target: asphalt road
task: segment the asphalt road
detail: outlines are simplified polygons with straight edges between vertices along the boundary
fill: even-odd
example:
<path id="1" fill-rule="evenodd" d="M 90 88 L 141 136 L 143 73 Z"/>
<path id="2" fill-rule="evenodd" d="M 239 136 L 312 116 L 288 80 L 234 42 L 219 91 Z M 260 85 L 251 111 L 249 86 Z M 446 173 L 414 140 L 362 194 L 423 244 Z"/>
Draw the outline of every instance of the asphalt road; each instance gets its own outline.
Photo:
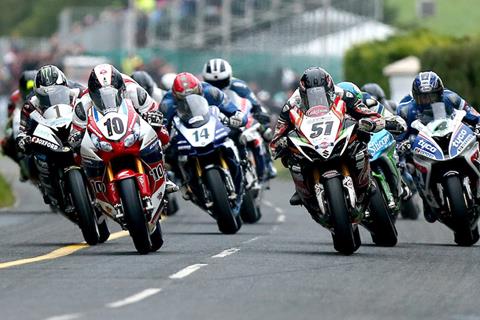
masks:
<path id="1" fill-rule="evenodd" d="M 335 254 L 329 233 L 314 222 L 301 207 L 291 208 L 287 203 L 293 189 L 289 181 L 277 181 L 266 195 L 261 222 L 255 225 L 244 225 L 238 234 L 230 236 L 218 234 L 214 220 L 188 203 L 181 202 L 181 212 L 163 222 L 165 243 L 158 253 L 142 256 L 136 254 L 130 238 L 117 234 L 119 238 L 94 247 L 74 245 L 82 241 L 80 231 L 63 217 L 49 212 L 34 189 L 22 185 L 20 201 L 14 209 L 0 212 L 0 319 L 222 319 L 480 319 L 480 251 L 479 247 L 463 248 L 453 245 L 452 233 L 440 224 L 429 224 L 424 221 L 398 221 L 399 243 L 396 248 L 378 248 L 373 246 L 369 235 L 362 230 L 363 246 L 352 257 Z M 55 250 L 61 253 L 57 258 L 8 267 L 5 262 L 45 255 Z"/>

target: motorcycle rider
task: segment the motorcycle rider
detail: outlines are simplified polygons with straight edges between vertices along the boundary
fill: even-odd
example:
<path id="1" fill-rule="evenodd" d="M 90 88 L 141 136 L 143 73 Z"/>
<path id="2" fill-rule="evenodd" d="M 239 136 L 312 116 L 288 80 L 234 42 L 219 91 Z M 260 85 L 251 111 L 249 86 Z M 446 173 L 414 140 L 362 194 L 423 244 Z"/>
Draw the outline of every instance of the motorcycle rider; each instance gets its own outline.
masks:
<path id="1" fill-rule="evenodd" d="M 480 114 L 461 97 L 456 93 L 445 88 L 442 80 L 434 71 L 426 71 L 418 74 L 413 81 L 411 93 L 403 98 L 397 109 L 397 113 L 406 121 L 407 127 L 406 131 L 396 139 L 399 141 L 398 148 L 402 155 L 406 157 L 407 161 L 411 162 L 409 154 L 411 143 L 415 137 L 417 131 L 410 126 L 417 119 L 426 125 L 433 120 L 433 108 L 441 107 L 446 109 L 447 114 L 452 113 L 454 109 L 467 111 L 463 121 L 476 129 L 477 137 L 479 130 Z M 432 223 L 436 221 L 437 216 L 424 200 L 424 215 L 426 220 Z M 440 107 L 438 103 L 442 104 Z"/>
<path id="2" fill-rule="evenodd" d="M 163 90 L 159 88 L 151 76 L 145 71 L 134 71 L 131 76 L 132 79 L 137 82 L 140 86 L 146 90 L 150 97 L 154 98 L 153 99 L 156 103 L 160 103 L 162 99 L 166 92 L 166 91 Z"/>
<path id="3" fill-rule="evenodd" d="M 364 99 L 373 99 L 377 101 L 388 109 L 389 112 L 394 113 L 395 113 L 396 108 L 396 104 L 394 101 L 388 100 L 387 101 L 386 96 L 384 91 L 381 87 L 381 86 L 376 83 L 365 83 L 361 88 L 362 93 L 363 91 Z"/>
<path id="4" fill-rule="evenodd" d="M 113 66 L 109 64 L 99 64 L 91 72 L 88 81 L 88 89 L 75 106 L 71 132 L 69 138 L 70 145 L 75 149 L 79 150 L 87 124 L 87 116 L 89 109 L 95 105 L 102 105 L 101 93 L 103 90 L 112 88 L 118 91 L 121 97 L 130 99 L 135 109 L 142 117 L 146 121 L 156 130 L 159 139 L 162 145 L 166 145 L 169 141 L 169 137 L 168 133 L 162 125 L 163 116 L 158 110 L 158 104 L 148 94 L 142 87 L 131 78 L 121 73 Z M 174 183 L 167 179 L 165 193 L 177 192 L 178 188 Z"/>
<path id="5" fill-rule="evenodd" d="M 204 65 L 202 73 L 204 81 L 214 86 L 223 91 L 230 90 L 237 94 L 240 97 L 249 100 L 252 106 L 252 115 L 261 125 L 260 132 L 266 142 L 270 142 L 272 138 L 272 130 L 270 127 L 271 118 L 266 109 L 261 104 L 253 92 L 248 86 L 246 82 L 237 78 L 232 77 L 232 68 L 228 61 L 218 58 L 214 59 L 211 59 Z M 268 177 L 270 179 L 276 177 L 277 173 L 272 160 L 270 153 L 266 152 L 264 156 L 264 162 L 267 169 Z"/>
<path id="6" fill-rule="evenodd" d="M 316 93 L 321 89 L 325 92 L 330 105 L 336 104 L 342 98 L 345 93 L 341 88 L 335 86 L 332 78 L 328 72 L 322 68 L 318 67 L 310 67 L 304 71 L 299 83 L 298 87 L 283 107 L 275 128 L 275 133 L 270 145 L 275 157 L 280 157 L 283 165 L 291 170 L 294 160 L 288 149 L 288 144 L 286 136 L 290 130 L 294 129 L 294 125 L 290 119 L 290 112 L 300 109 L 303 112 L 316 105 L 311 105 L 310 101 L 314 102 Z M 356 189 L 359 195 L 366 195 L 370 188 L 370 172 L 367 146 L 370 136 L 369 134 L 358 134 L 358 145 L 353 149 L 356 155 L 363 154 L 363 157 L 356 156 L 351 158 L 355 160 L 353 167 L 353 178 Z M 363 106 L 360 99 L 356 99 L 354 103 L 346 105 L 346 113 L 359 122 L 360 132 L 375 132 L 384 128 L 384 120 L 378 113 L 374 112 Z M 295 192 L 290 200 L 290 205 L 299 205 L 302 203 L 299 195 Z M 358 201 L 365 203 L 369 197 L 365 196 Z"/>
<path id="7" fill-rule="evenodd" d="M 26 154 L 27 148 L 31 141 L 31 135 L 36 127 L 37 122 L 30 119 L 30 116 L 35 113 L 43 115 L 45 104 L 42 102 L 55 87 L 62 86 L 69 88 L 70 102 L 73 104 L 85 88 L 74 82 L 69 82 L 62 71 L 57 67 L 53 65 L 47 65 L 40 68 L 36 74 L 34 85 L 34 94 L 29 97 L 22 108 L 19 130 L 19 133 L 16 139 L 16 144 L 18 149 L 24 158 L 22 159 L 26 164 L 28 176 L 20 177 L 25 180 L 28 178 L 36 180 L 36 171 L 34 165 L 30 165 L 32 157 Z"/>
<path id="8" fill-rule="evenodd" d="M 13 128 L 14 124 L 17 120 L 14 114 L 15 110 L 21 111 L 23 106 L 33 91 L 36 73 L 36 70 L 24 70 L 19 79 L 19 84 L 18 89 L 11 94 L 7 108 L 7 121 L 5 129 L 5 136 L 2 142 L 2 149 L 5 155 L 6 155 L 19 164 L 19 155 L 15 143 L 16 133 Z M 20 166 L 20 180 L 25 181 L 27 176 L 26 172 Z M 19 118 L 21 114 L 17 114 Z"/>

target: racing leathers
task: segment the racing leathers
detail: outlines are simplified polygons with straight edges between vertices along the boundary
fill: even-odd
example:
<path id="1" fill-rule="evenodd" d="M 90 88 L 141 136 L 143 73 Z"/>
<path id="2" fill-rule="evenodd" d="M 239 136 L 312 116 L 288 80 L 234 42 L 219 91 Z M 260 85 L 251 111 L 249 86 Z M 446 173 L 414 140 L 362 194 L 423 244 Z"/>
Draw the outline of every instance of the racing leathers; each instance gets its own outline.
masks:
<path id="1" fill-rule="evenodd" d="M 280 157 L 284 166 L 292 170 L 295 160 L 289 152 L 287 144 L 286 135 L 296 127 L 290 120 L 290 112 L 296 110 L 303 109 L 302 101 L 299 89 L 297 89 L 288 100 L 282 109 L 275 127 L 275 131 L 274 136 L 270 144 L 273 154 L 276 158 Z M 352 163 L 350 167 L 356 191 L 359 196 L 366 195 L 370 185 L 370 172 L 369 159 L 367 145 L 369 138 L 369 134 L 358 134 L 358 140 L 353 143 L 357 144 L 351 148 L 352 152 Z M 365 107 L 361 101 L 357 99 L 349 103 L 345 103 L 346 107 L 346 111 L 349 116 L 358 121 L 366 119 L 365 123 L 360 126 L 363 131 L 378 131 L 384 128 L 385 124 L 384 119 L 376 112 L 372 111 Z M 339 103 L 345 93 L 341 88 L 335 87 L 336 97 L 333 104 Z M 301 204 L 298 196 L 295 192 L 290 202 L 293 205 Z M 368 197 L 359 197 L 359 202 L 365 204 Z"/>

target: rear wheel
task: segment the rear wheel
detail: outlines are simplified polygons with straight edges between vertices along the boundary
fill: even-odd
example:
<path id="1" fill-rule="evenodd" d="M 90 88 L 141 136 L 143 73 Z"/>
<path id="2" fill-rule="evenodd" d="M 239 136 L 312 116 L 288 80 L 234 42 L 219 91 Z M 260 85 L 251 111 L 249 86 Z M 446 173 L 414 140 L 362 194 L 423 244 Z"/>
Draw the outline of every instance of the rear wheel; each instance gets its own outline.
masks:
<path id="1" fill-rule="evenodd" d="M 420 206 L 418 202 L 418 196 L 414 195 L 407 200 L 406 201 L 402 201 L 401 206 L 401 215 L 403 219 L 413 220 L 417 220 L 421 210 L 420 211 Z"/>
<path id="2" fill-rule="evenodd" d="M 260 206 L 256 203 L 255 194 L 254 190 L 249 190 L 245 192 L 245 193 L 240 211 L 242 220 L 246 223 L 255 223 L 259 221 L 262 215 L 261 214 Z"/>
<path id="3" fill-rule="evenodd" d="M 371 197 L 370 202 L 370 213 L 372 217 L 372 222 L 370 226 L 370 230 L 372 237 L 374 243 L 379 246 L 384 246 L 391 247 L 397 245 L 397 231 L 393 222 L 392 223 L 392 218 L 387 206 L 385 199 L 382 194 L 380 187 L 374 178 L 376 189 Z"/>
<path id="4" fill-rule="evenodd" d="M 216 169 L 210 169 L 205 172 L 206 183 L 209 190 L 212 196 L 213 204 L 212 210 L 217 220 L 218 227 L 221 232 L 225 234 L 234 234 L 240 229 L 241 225 L 237 223 L 237 219 L 231 207 L 228 199 L 226 187 L 224 182 L 218 170 Z"/>
<path id="5" fill-rule="evenodd" d="M 453 221 L 455 240 L 456 243 L 461 246 L 471 246 L 479 240 L 478 225 L 472 231 L 469 217 L 468 208 L 464 196 L 463 187 L 459 176 L 448 176 L 444 184 L 445 189 L 454 221 Z"/>
<path id="6" fill-rule="evenodd" d="M 93 209 L 83 177 L 79 170 L 73 169 L 67 172 L 67 182 L 73 204 L 75 207 L 78 217 L 78 224 L 85 240 L 90 245 L 96 245 L 99 241 L 99 234 L 95 217 L 95 213 Z"/>
<path id="7" fill-rule="evenodd" d="M 168 201 L 166 213 L 167 216 L 171 216 L 175 214 L 179 209 L 178 201 L 177 200 L 174 194 L 168 194 L 167 197 L 168 197 Z"/>
<path id="8" fill-rule="evenodd" d="M 144 212 L 139 195 L 136 183 L 133 177 L 123 180 L 118 182 L 120 196 L 122 201 L 126 223 L 131 237 L 132 237 L 136 250 L 142 254 L 146 254 L 150 251 L 151 247 L 149 233 Z"/>
<path id="9" fill-rule="evenodd" d="M 359 247 L 360 243 L 357 244 L 355 240 L 355 236 L 345 199 L 343 187 L 340 177 L 337 177 L 326 180 L 324 185 L 326 197 L 334 229 L 334 234 L 332 234 L 335 249 L 342 254 L 349 255 L 353 254 Z M 358 240 L 359 238 L 359 234 L 357 234 Z"/>

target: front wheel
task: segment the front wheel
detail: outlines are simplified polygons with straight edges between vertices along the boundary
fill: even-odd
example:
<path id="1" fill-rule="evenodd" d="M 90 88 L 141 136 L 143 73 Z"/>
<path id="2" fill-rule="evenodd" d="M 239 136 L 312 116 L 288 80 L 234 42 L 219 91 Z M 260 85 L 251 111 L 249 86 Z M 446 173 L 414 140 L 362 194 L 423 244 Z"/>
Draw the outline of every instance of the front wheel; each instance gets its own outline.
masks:
<path id="1" fill-rule="evenodd" d="M 376 189 L 371 197 L 370 202 L 370 211 L 372 222 L 370 226 L 370 230 L 372 237 L 374 243 L 379 246 L 394 247 L 397 243 L 397 231 L 393 222 L 381 190 L 376 180 L 374 179 Z"/>
<path id="2" fill-rule="evenodd" d="M 154 252 L 161 248 L 163 244 L 163 239 L 162 232 L 161 228 L 160 221 L 157 221 L 155 231 L 150 235 L 151 245 L 151 252 Z"/>
<path id="3" fill-rule="evenodd" d="M 218 227 L 221 232 L 225 234 L 234 234 L 241 228 L 241 224 L 237 222 L 237 219 L 231 207 L 228 199 L 227 192 L 225 185 L 220 173 L 217 169 L 211 169 L 205 172 L 206 183 L 209 190 L 211 194 L 213 202 L 213 206 L 212 210 L 217 220 Z"/>
<path id="4" fill-rule="evenodd" d="M 254 196 L 255 191 L 251 190 L 247 190 L 245 193 L 240 211 L 242 220 L 246 223 L 255 223 L 259 221 L 262 215 L 261 214 L 260 206 L 255 202 L 257 202 Z"/>
<path id="5" fill-rule="evenodd" d="M 455 241 L 459 246 L 471 246 L 479 240 L 478 225 L 472 231 L 468 209 L 464 195 L 464 192 L 460 177 L 456 176 L 448 176 L 444 184 L 447 198 L 454 221 L 453 220 Z"/>
<path id="6" fill-rule="evenodd" d="M 124 211 L 124 214 L 128 230 L 132 238 L 137 251 L 142 254 L 146 254 L 151 251 L 150 237 L 144 212 L 139 195 L 136 182 L 133 177 L 123 180 L 118 182 L 119 191 Z"/>
<path id="7" fill-rule="evenodd" d="M 332 236 L 334 244 L 334 248 L 339 252 L 346 255 L 351 255 L 359 248 L 360 243 L 356 244 L 355 237 L 359 243 L 359 234 L 355 234 L 351 223 L 348 209 L 345 201 L 345 197 L 342 182 L 340 176 L 326 180 L 324 184 L 326 198 L 334 230 Z"/>
<path id="8" fill-rule="evenodd" d="M 66 180 L 70 193 L 71 198 L 76 210 L 78 218 L 78 224 L 85 240 L 90 245 L 96 245 L 99 241 L 99 234 L 95 217 L 95 213 L 93 209 L 83 177 L 79 170 L 71 169 L 67 174 Z"/>

